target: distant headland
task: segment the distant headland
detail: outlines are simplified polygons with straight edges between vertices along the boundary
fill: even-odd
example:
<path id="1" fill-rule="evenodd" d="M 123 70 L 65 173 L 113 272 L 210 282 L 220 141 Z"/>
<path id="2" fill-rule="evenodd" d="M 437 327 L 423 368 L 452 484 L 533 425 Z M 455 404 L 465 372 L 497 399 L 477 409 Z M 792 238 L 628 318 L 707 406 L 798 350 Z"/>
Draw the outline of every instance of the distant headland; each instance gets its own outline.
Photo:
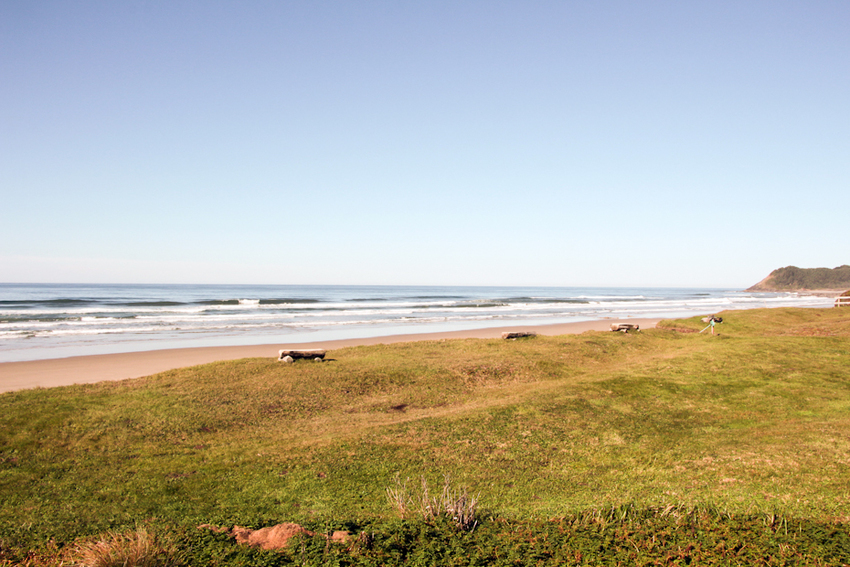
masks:
<path id="1" fill-rule="evenodd" d="M 839 292 L 850 289 L 850 265 L 843 265 L 832 269 L 826 268 L 815 268 L 807 269 L 790 266 L 777 269 L 764 279 L 745 291 L 793 291 L 816 292 Z"/>

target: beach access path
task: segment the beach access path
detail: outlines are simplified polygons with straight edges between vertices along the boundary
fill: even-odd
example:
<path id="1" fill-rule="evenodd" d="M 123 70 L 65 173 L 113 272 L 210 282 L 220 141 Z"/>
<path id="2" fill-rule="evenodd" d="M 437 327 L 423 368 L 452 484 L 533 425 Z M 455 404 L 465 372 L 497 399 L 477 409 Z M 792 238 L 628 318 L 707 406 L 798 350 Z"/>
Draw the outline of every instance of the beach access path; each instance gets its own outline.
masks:
<path id="1" fill-rule="evenodd" d="M 547 336 L 581 333 L 587 331 L 610 331 L 611 324 L 620 323 L 638 324 L 641 329 L 652 328 L 662 319 L 611 319 L 559 324 L 510 326 L 459 331 L 407 334 L 303 343 L 285 343 L 242 346 L 223 346 L 169 349 L 99 355 L 92 355 L 30 361 L 0 363 L 0 393 L 33 388 L 45 388 L 77 384 L 84 384 L 144 377 L 169 370 L 220 361 L 247 358 L 277 358 L 279 349 L 322 349 L 331 350 L 355 346 L 431 340 L 470 338 L 488 339 L 501 338 L 502 332 L 531 332 Z"/>

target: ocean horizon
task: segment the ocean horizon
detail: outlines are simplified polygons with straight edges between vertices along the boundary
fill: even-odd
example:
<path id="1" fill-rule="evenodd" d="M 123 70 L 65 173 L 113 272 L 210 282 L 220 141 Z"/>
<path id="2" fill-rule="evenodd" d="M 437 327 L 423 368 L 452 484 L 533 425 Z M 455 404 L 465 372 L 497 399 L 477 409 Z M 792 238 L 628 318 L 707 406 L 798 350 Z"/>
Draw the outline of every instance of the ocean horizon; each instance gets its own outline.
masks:
<path id="1" fill-rule="evenodd" d="M 627 287 L 456 286 L 129 284 L 28 284 L 0 283 L 0 362 L 20 361 L 173 348 L 307 342 L 520 325 L 542 325 L 616 318 L 671 318 L 710 314 L 725 310 L 788 306 L 831 307 L 832 299 L 786 292 L 768 293 L 726 289 Z"/>

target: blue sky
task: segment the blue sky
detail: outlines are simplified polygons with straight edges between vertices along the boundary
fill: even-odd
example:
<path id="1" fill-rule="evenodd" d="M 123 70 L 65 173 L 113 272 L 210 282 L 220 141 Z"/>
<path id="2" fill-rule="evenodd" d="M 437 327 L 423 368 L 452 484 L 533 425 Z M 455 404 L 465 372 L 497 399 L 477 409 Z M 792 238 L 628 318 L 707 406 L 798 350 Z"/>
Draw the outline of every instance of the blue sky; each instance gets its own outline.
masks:
<path id="1" fill-rule="evenodd" d="M 850 172 L 850 10 L 849 2 L 484 2 L 14 2 L 0 4 L 0 282 L 538 285 L 747 287 L 781 266 L 831 267 L 850 262 L 846 231 Z"/>

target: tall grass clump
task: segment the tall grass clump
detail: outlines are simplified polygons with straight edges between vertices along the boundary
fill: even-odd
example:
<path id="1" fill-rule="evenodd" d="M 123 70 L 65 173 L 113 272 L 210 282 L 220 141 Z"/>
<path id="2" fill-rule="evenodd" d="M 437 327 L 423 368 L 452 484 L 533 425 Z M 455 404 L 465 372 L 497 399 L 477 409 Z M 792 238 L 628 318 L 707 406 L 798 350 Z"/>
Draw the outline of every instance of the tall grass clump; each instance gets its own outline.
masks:
<path id="1" fill-rule="evenodd" d="M 150 532 L 147 528 L 142 527 L 130 532 L 120 533 L 109 532 L 97 539 L 79 544 L 74 551 L 71 565 L 82 567 L 169 567 L 177 564 L 176 555 L 176 548 Z"/>
<path id="2" fill-rule="evenodd" d="M 466 531 L 473 531 L 479 522 L 479 495 L 471 495 L 466 488 L 457 488 L 452 486 L 450 477 L 446 474 L 441 491 L 436 494 L 432 495 L 426 479 L 422 478 L 420 491 L 414 493 L 408 488 L 409 478 L 402 482 L 398 476 L 395 479 L 395 486 L 387 488 L 387 497 L 390 504 L 400 515 L 404 519 L 412 517 L 419 517 L 428 522 L 442 518 L 449 520 L 460 529 Z"/>

